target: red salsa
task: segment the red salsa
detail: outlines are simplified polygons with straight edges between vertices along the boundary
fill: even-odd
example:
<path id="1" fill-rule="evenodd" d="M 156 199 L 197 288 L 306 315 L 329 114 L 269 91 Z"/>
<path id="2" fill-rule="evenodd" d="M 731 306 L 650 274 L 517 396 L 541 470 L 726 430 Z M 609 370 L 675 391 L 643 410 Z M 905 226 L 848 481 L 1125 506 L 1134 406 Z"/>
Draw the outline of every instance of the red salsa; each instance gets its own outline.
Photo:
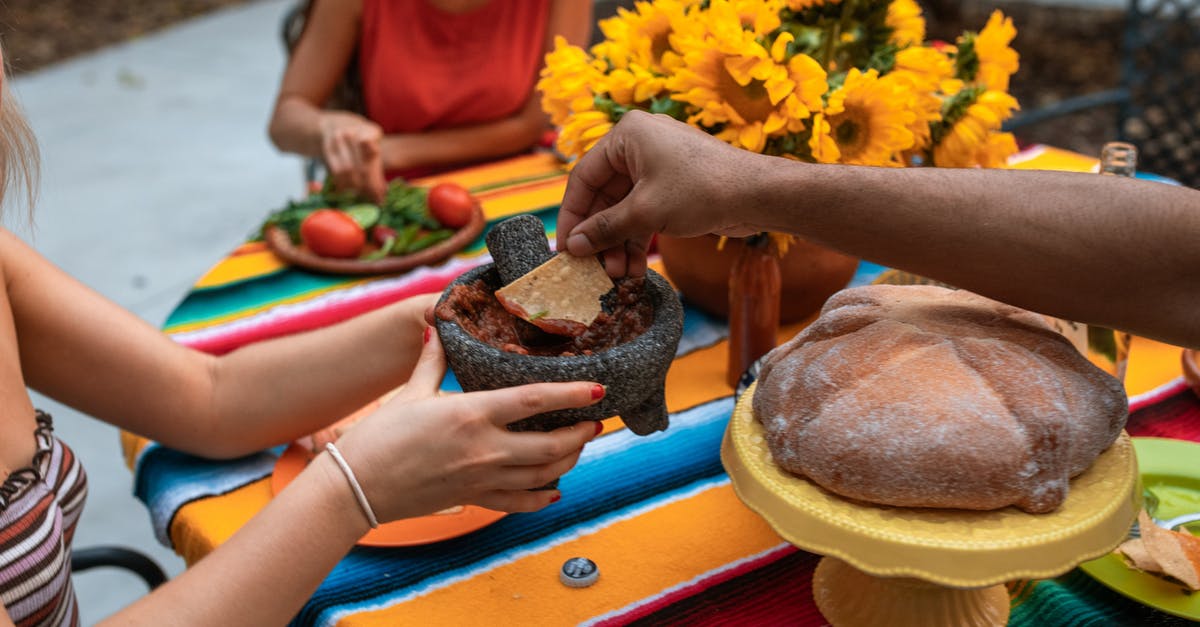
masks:
<path id="1" fill-rule="evenodd" d="M 509 313 L 494 296 L 494 290 L 482 279 L 469 284 L 460 284 L 452 287 L 448 296 L 436 307 L 435 314 L 441 319 L 457 323 L 468 333 L 480 340 L 505 351 L 521 354 L 543 356 L 570 356 L 589 355 L 607 350 L 636 338 L 646 331 L 653 322 L 653 307 L 644 291 L 644 278 L 625 278 L 614 280 L 615 288 L 602 299 L 603 311 L 583 333 L 573 338 L 548 333 L 534 325 Z"/>

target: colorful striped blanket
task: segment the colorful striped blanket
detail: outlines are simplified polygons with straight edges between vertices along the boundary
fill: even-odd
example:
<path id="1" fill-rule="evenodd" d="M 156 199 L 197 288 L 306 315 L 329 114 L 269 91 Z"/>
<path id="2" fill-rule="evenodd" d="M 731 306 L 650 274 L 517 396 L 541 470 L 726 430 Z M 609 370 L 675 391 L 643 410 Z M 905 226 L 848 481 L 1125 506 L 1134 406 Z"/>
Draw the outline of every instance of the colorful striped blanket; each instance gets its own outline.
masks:
<path id="1" fill-rule="evenodd" d="M 610 419 L 606 433 L 588 446 L 577 467 L 561 479 L 562 501 L 538 513 L 513 515 L 465 536 L 413 548 L 355 548 L 340 562 L 293 622 L 298 625 L 355 625 L 511 623 L 530 624 L 824 624 L 811 599 L 811 574 L 819 557 L 787 544 L 737 499 L 719 460 L 719 445 L 734 404 L 733 392 L 725 382 L 726 324 L 689 307 L 682 342 L 666 383 L 671 429 L 646 437 L 636 437 Z M 467 268 L 489 261 L 481 239 L 445 264 L 397 276 L 352 278 L 318 275 L 283 265 L 258 243 L 240 246 L 202 277 L 165 323 L 165 331 L 178 342 L 218 355 L 251 342 L 328 325 L 416 293 L 436 291 Z M 124 433 L 123 446 L 138 496 L 147 506 L 159 539 L 193 564 L 226 539 L 271 499 L 270 477 L 281 448 L 231 461 L 204 461 Z M 1123 598 L 1077 570 L 1055 579 L 1012 583 L 1012 625 L 1170 625 L 1184 622 Z M 1200 441 L 1200 401 L 1180 382 L 1179 348 L 1136 339 L 1127 385 L 1134 401 L 1129 432 Z M 538 215 L 552 236 L 566 175 L 549 155 L 533 154 L 424 180 L 452 179 L 474 190 L 491 223 L 520 212 Z M 1093 169 L 1096 161 L 1050 148 L 1034 147 L 1015 158 L 1014 167 L 1075 170 Z M 588 556 L 600 566 L 600 581 L 585 590 L 565 587 L 557 580 L 560 564 L 574 556 Z M 863 262 L 852 284 L 870 283 L 884 268 Z M 784 338 L 800 330 L 795 326 L 782 330 Z M 456 389 L 452 376 L 444 387 Z"/>

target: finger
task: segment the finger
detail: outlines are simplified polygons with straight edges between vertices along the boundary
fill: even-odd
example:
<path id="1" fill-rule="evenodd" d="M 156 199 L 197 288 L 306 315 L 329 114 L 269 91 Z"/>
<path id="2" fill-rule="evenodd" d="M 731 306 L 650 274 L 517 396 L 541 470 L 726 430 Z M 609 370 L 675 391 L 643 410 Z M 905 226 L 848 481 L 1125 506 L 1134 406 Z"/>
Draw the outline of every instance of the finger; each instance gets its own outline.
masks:
<path id="1" fill-rule="evenodd" d="M 621 246 L 608 249 L 603 252 L 603 265 L 609 276 L 615 278 L 626 276 L 628 272 L 628 261 L 625 247 Z"/>
<path id="2" fill-rule="evenodd" d="M 406 389 L 411 388 L 412 392 L 419 397 L 433 395 L 438 389 L 445 375 L 447 367 L 445 357 L 436 327 L 428 326 L 425 330 L 425 342 L 412 375 L 406 385 Z"/>
<path id="3" fill-rule="evenodd" d="M 628 194 L 632 186 L 621 158 L 614 156 L 615 163 L 609 160 L 607 145 L 614 142 L 609 134 L 579 160 L 571 172 L 560 208 L 557 231 L 557 250 L 566 250 L 568 236 L 579 223 L 594 213 L 605 209 L 618 202 Z M 613 151 L 613 155 L 620 155 L 620 151 Z"/>
<path id="4" fill-rule="evenodd" d="M 492 422 L 498 426 L 504 426 L 536 414 L 563 409 L 585 407 L 604 397 L 605 387 L 595 382 L 554 382 L 540 383 L 476 392 L 465 395 L 467 401 L 479 407 Z"/>
<path id="5" fill-rule="evenodd" d="M 333 139 L 327 158 L 327 163 L 331 172 L 334 176 L 335 183 L 339 189 L 357 189 L 357 173 L 354 157 L 351 150 L 339 132 Z"/>
<path id="6" fill-rule="evenodd" d="M 640 277 L 645 275 L 647 268 L 647 251 L 650 243 L 637 240 L 627 240 L 625 246 L 625 254 L 627 266 L 626 275 L 632 277 Z"/>
<path id="7" fill-rule="evenodd" d="M 644 215 L 640 215 L 635 206 L 635 195 L 631 194 L 605 210 L 595 213 L 574 226 L 567 239 L 567 250 L 572 254 L 580 256 L 593 254 L 613 248 L 623 248 L 627 241 L 648 242 L 656 230 Z"/>
<path id="8" fill-rule="evenodd" d="M 515 466 L 498 469 L 492 475 L 490 483 L 494 488 L 502 490 L 535 490 L 544 486 L 561 477 L 573 468 L 578 461 L 580 454 L 578 450 L 567 456 L 550 463 L 534 466 Z"/>
<path id="9" fill-rule="evenodd" d="M 535 466 L 551 463 L 579 453 L 585 444 L 595 438 L 603 427 L 599 421 L 583 421 L 570 426 L 564 427 L 547 432 L 507 432 L 502 446 L 508 455 L 500 462 L 507 466 Z"/>
<path id="10" fill-rule="evenodd" d="M 491 510 L 509 512 L 532 512 L 537 511 L 561 499 L 561 493 L 557 490 L 497 490 L 484 493 L 475 499 L 473 503 Z"/>

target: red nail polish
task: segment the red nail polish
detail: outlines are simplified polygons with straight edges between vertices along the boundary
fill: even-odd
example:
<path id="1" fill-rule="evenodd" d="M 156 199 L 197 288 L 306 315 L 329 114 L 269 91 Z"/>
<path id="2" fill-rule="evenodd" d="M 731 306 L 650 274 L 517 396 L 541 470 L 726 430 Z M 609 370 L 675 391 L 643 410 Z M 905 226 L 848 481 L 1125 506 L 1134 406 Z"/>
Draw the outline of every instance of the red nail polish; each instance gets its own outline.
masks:
<path id="1" fill-rule="evenodd" d="M 602 398 L 605 396 L 606 390 L 604 386 L 599 384 L 593 386 L 591 392 L 591 396 L 593 400 L 597 400 Z"/>
<path id="2" fill-rule="evenodd" d="M 598 435 L 602 433 L 604 429 L 604 426 L 602 422 L 598 421 L 596 423 L 595 431 L 595 435 Z"/>
<path id="3" fill-rule="evenodd" d="M 432 331 L 432 327 L 427 326 L 424 331 L 423 336 L 423 343 L 428 343 L 431 337 Z"/>
<path id="4" fill-rule="evenodd" d="M 561 494 L 554 494 L 556 495 L 552 496 L 550 502 L 554 503 L 558 502 L 561 498 Z"/>

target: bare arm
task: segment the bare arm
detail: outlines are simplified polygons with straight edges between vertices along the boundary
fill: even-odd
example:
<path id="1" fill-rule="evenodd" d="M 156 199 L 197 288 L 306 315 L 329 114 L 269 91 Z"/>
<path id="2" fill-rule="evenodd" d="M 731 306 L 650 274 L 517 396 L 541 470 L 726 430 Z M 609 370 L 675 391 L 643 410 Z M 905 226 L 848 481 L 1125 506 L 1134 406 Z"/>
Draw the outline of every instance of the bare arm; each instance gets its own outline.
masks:
<path id="1" fill-rule="evenodd" d="M 60 271 L 7 231 L 0 231 L 0 254 L 20 342 L 21 365 L 28 385 L 102 420 L 184 451 L 211 457 L 228 457 L 244 454 L 312 432 L 345 415 L 408 379 L 420 351 L 425 309 L 432 304 L 433 295 L 415 297 L 322 330 L 258 343 L 217 358 L 178 345 L 154 328 Z"/>
<path id="2" fill-rule="evenodd" d="M 362 8 L 361 0 L 313 0 L 303 33 L 292 52 L 286 67 L 269 127 L 269 135 L 278 148 L 285 151 L 315 157 L 324 156 L 324 145 L 322 131 L 323 118 L 336 113 L 345 114 L 337 117 L 362 117 L 348 112 L 331 112 L 322 109 L 345 74 L 358 41 Z"/>
<path id="3" fill-rule="evenodd" d="M 383 140 L 383 158 L 386 169 L 399 170 L 419 166 L 452 164 L 497 157 L 518 152 L 534 145 L 548 125 L 548 118 L 541 110 L 539 94 L 534 90 L 522 110 L 513 116 L 478 125 L 410 134 L 386 135 Z M 590 36 L 592 17 L 592 0 L 552 0 L 543 45 L 543 55 L 552 50 L 555 36 L 560 35 L 573 45 L 586 46 Z"/>
<path id="4" fill-rule="evenodd" d="M 368 417 L 339 440 L 338 445 L 358 479 L 374 512 L 383 522 L 430 513 L 453 505 L 471 503 L 502 511 L 535 511 L 559 499 L 557 491 L 529 490 L 567 472 L 578 460 L 582 446 L 596 435 L 598 423 L 586 422 L 547 433 L 512 433 L 504 425 L 534 413 L 595 403 L 594 383 L 545 384 L 440 398 L 435 394 L 446 367 L 435 333 L 410 384 L 399 397 Z M 112 618 L 111 624 L 281 625 L 294 616 L 332 568 L 368 529 L 367 521 L 344 476 L 328 454 L 320 454 L 288 487 L 225 543 L 187 571 Z"/>
<path id="5" fill-rule="evenodd" d="M 604 251 L 611 272 L 644 273 L 646 247 L 653 232 L 690 236 L 712 232 L 737 236 L 763 230 L 790 232 L 857 256 L 938 279 L 1025 308 L 1070 319 L 1114 327 L 1180 345 L 1200 346 L 1200 280 L 1195 279 L 1200 263 L 1200 191 L 1157 183 L 1079 173 L 923 168 L 896 169 L 805 164 L 738 150 L 668 117 L 631 112 L 576 166 L 570 179 L 559 218 L 560 243 L 576 255 Z"/>

